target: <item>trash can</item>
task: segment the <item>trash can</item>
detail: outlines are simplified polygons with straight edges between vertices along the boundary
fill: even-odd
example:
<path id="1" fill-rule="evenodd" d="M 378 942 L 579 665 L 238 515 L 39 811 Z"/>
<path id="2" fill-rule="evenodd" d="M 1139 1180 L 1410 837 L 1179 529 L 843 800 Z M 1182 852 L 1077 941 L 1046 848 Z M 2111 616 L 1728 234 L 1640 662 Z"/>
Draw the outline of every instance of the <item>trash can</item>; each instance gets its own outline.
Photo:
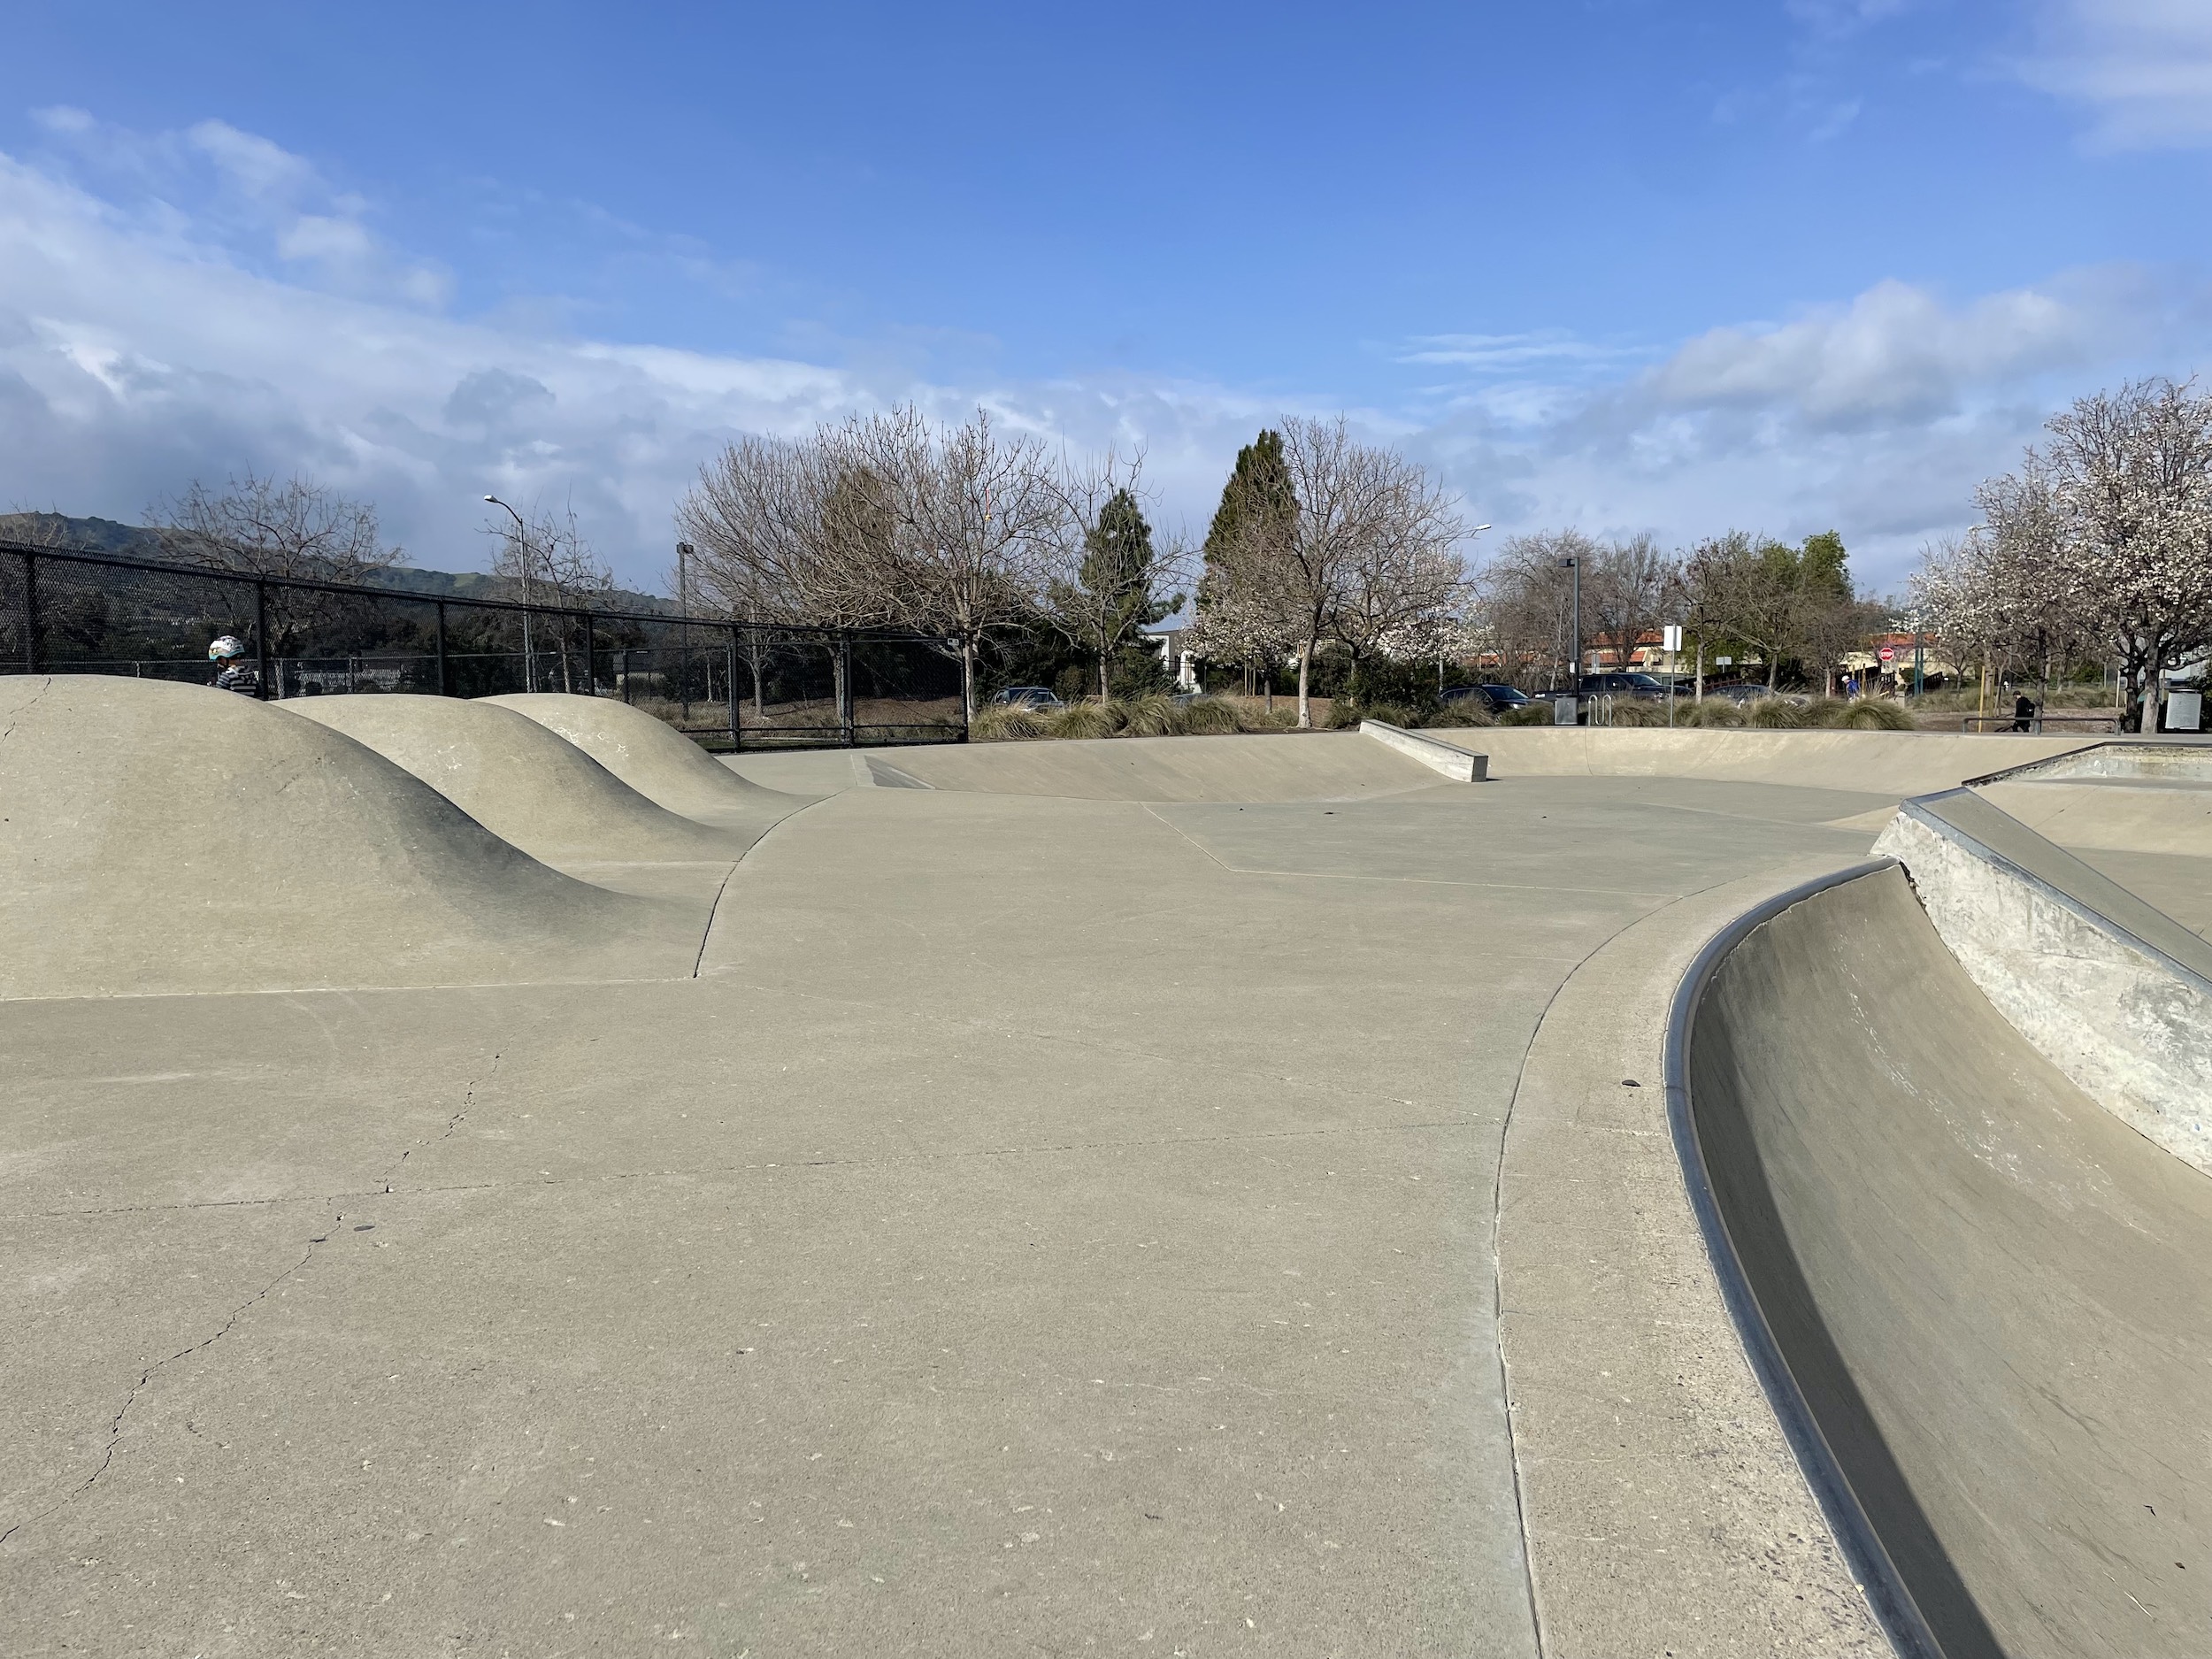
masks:
<path id="1" fill-rule="evenodd" d="M 1553 697 L 1554 724 L 1560 726 L 1572 726 L 1578 724 L 1578 698 L 1571 694 L 1561 694 Z"/>
<path id="2" fill-rule="evenodd" d="M 2175 733 L 2195 733 L 2202 730 L 2202 695 L 2200 691 L 2172 688 L 2166 693 L 2164 730 Z"/>

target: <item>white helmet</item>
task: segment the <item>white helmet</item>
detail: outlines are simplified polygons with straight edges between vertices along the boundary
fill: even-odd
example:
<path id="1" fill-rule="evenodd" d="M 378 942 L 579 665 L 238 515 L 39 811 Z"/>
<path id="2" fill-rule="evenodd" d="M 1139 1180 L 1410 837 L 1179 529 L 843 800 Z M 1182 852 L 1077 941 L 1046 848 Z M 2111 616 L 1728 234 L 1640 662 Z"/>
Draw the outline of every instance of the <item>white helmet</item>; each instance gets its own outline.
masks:
<path id="1" fill-rule="evenodd" d="M 245 644 L 234 636 L 224 635 L 214 640 L 208 648 L 208 656 L 211 661 L 220 662 L 243 657 L 246 653 Z"/>

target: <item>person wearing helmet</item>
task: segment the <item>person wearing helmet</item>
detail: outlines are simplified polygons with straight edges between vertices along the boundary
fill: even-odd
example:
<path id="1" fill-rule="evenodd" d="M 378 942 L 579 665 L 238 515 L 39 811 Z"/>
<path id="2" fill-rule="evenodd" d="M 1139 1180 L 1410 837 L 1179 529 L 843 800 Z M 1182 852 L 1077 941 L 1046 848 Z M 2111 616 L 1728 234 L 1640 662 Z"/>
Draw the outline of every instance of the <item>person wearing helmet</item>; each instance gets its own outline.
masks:
<path id="1" fill-rule="evenodd" d="M 230 690 L 251 696 L 258 696 L 261 687 L 257 668 L 247 658 L 245 644 L 234 636 L 224 635 L 212 641 L 207 649 L 209 657 L 218 669 L 213 683 L 216 688 Z"/>

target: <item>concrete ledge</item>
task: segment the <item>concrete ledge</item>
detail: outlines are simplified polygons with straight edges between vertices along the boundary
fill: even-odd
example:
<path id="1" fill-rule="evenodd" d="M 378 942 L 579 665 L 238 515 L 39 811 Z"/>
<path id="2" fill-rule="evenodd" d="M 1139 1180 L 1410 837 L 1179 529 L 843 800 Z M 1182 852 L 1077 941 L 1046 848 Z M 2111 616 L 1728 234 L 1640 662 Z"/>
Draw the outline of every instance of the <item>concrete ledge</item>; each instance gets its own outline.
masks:
<path id="1" fill-rule="evenodd" d="M 1383 722 L 1363 719 L 1358 730 L 1455 781 L 1486 781 L 1488 759 L 1486 754 L 1470 751 L 1420 733 L 1410 732 Z"/>

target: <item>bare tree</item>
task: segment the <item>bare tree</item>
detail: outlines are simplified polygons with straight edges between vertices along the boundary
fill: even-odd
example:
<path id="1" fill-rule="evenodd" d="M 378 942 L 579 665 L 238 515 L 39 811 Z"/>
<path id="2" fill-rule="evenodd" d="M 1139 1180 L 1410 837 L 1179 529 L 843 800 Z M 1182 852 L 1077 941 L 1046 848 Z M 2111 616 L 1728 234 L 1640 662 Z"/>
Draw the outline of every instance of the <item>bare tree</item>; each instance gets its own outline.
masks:
<path id="1" fill-rule="evenodd" d="M 1680 561 L 1663 550 L 1653 534 L 1647 532 L 1599 546 L 1584 570 L 1584 606 L 1591 643 L 1610 642 L 1618 652 L 1622 669 L 1632 667 L 1634 655 L 1645 634 L 1658 632 L 1666 621 L 1679 585 Z"/>
<path id="2" fill-rule="evenodd" d="M 382 544 L 375 508 L 302 477 L 283 480 L 249 472 L 231 478 L 220 491 L 195 480 L 180 498 L 155 503 L 146 514 L 165 557 L 219 572 L 298 581 L 359 582 L 405 559 L 403 550 Z M 278 657 L 294 654 L 312 633 L 341 614 L 348 602 L 343 596 L 273 585 L 265 592 L 269 638 L 261 644 Z M 250 631 L 254 612 L 238 589 L 233 625 Z"/>
<path id="3" fill-rule="evenodd" d="M 493 573 L 511 584 L 518 595 L 527 583 L 532 603 L 546 603 L 556 608 L 573 608 L 610 592 L 614 585 L 611 569 L 589 544 L 572 509 L 534 508 L 518 523 L 511 518 L 485 524 L 483 533 L 494 539 Z"/>
<path id="4" fill-rule="evenodd" d="M 755 716 L 764 718 L 764 676 L 775 640 L 767 627 L 829 626 L 867 619 L 852 614 L 849 602 L 856 587 L 837 572 L 841 552 L 836 530 L 845 516 L 832 503 L 836 486 L 821 440 L 795 441 L 748 436 L 702 466 L 700 478 L 678 505 L 677 528 L 694 548 L 689 567 L 692 594 L 724 617 L 760 626 L 738 631 L 739 651 L 750 671 Z"/>
<path id="5" fill-rule="evenodd" d="M 1557 687 L 1573 659 L 1573 578 L 1569 561 L 1578 563 L 1586 577 L 1601 553 L 1598 544 L 1585 533 L 1569 530 L 1525 534 L 1508 539 L 1477 578 L 1482 611 L 1509 680 L 1542 678 L 1546 688 Z"/>
<path id="6" fill-rule="evenodd" d="M 1025 626 L 1038 616 L 1051 571 L 1062 509 L 1045 449 L 1033 437 L 999 435 L 984 411 L 957 427 L 939 427 L 910 408 L 849 421 L 826 436 L 833 464 L 846 486 L 838 511 L 838 578 L 854 604 L 882 604 L 891 620 L 942 638 L 961 663 L 964 703 L 971 718 L 976 711 L 977 671 L 981 646 L 994 634 Z"/>
<path id="7" fill-rule="evenodd" d="M 1311 726 L 1310 685 L 1313 657 L 1322 643 L 1334 640 L 1379 649 L 1394 629 L 1413 627 L 1427 611 L 1455 596 L 1459 569 L 1455 548 L 1463 532 L 1447 498 L 1418 467 L 1392 451 L 1355 443 L 1343 419 L 1327 422 L 1293 418 L 1282 425 L 1282 467 L 1293 505 L 1286 514 L 1254 515 L 1220 563 L 1241 603 L 1265 631 L 1278 632 L 1290 642 L 1298 666 L 1298 724 Z"/>

